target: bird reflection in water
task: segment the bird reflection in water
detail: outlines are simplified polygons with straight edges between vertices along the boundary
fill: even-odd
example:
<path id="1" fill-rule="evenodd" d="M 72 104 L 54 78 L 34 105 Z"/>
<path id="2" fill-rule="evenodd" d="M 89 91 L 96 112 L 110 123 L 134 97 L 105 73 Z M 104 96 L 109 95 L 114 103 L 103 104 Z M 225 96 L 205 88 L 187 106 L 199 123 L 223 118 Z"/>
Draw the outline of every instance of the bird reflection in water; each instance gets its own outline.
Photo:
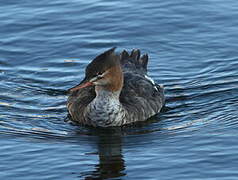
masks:
<path id="1" fill-rule="evenodd" d="M 107 129 L 106 131 L 101 129 L 97 130 L 98 136 L 98 148 L 99 162 L 95 167 L 95 171 L 91 171 L 91 175 L 87 175 L 84 180 L 89 180 L 93 179 L 95 180 L 121 177 L 126 175 L 124 171 L 125 169 L 125 162 L 123 158 L 122 151 L 122 136 L 120 128 L 115 128 L 117 129 Z"/>

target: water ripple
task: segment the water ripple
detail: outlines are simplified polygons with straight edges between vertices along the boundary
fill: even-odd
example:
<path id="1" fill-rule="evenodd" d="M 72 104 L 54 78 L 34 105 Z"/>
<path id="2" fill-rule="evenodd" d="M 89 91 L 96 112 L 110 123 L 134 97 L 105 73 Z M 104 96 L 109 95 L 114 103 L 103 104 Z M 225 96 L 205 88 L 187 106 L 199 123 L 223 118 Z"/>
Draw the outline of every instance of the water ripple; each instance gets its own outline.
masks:
<path id="1" fill-rule="evenodd" d="M 1 148 L 0 179 L 65 179 L 64 177 L 71 179 L 155 179 L 160 176 L 164 179 L 222 179 L 236 179 L 237 144 L 235 135 L 237 128 L 238 80 L 237 71 L 238 59 L 237 50 L 238 46 L 237 35 L 237 2 L 233 0 L 227 1 L 214 0 L 209 2 L 205 0 L 191 2 L 184 0 L 179 2 L 167 1 L 148 1 L 144 2 L 135 0 L 128 2 L 91 0 L 87 1 L 65 1 L 61 0 L 49 1 L 23 1 L 19 3 L 9 0 L 1 3 L 0 54 L 0 124 Z M 148 73 L 157 83 L 164 84 L 166 97 L 166 105 L 161 113 L 151 118 L 147 121 L 123 127 L 105 129 L 80 126 L 76 126 L 68 121 L 66 105 L 67 95 L 66 90 L 83 79 L 85 67 L 96 55 L 113 46 L 118 46 L 118 51 L 125 49 L 139 48 L 150 56 Z"/>

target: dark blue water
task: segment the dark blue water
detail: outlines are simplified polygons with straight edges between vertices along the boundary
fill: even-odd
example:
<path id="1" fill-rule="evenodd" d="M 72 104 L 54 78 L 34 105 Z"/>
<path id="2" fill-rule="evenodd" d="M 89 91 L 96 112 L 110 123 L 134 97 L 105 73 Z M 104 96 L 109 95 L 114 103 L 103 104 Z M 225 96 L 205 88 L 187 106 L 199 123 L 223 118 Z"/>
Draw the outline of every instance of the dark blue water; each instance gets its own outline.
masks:
<path id="1" fill-rule="evenodd" d="M 69 0 L 39 1 L 21 0 L 17 1 L 9 0 L 0 2 L 0 142 L 0 178 L 9 180 L 54 179 L 149 179 L 154 180 L 158 179 L 169 180 L 179 179 L 183 180 L 218 179 L 236 180 L 238 176 L 238 145 L 237 141 L 238 115 L 238 6 L 236 0 L 164 1 L 144 1 L 140 0 L 122 1 L 111 1 L 91 0 L 85 1 Z M 104 130 L 74 126 L 65 121 L 67 116 L 66 103 L 67 97 L 65 90 L 75 85 L 83 78 L 86 65 L 98 54 L 116 45 L 119 51 L 126 49 L 139 48 L 150 56 L 149 69 L 149 75 L 159 83 L 164 85 L 166 90 L 166 107 L 163 113 L 148 121 L 131 127 L 119 128 Z"/>

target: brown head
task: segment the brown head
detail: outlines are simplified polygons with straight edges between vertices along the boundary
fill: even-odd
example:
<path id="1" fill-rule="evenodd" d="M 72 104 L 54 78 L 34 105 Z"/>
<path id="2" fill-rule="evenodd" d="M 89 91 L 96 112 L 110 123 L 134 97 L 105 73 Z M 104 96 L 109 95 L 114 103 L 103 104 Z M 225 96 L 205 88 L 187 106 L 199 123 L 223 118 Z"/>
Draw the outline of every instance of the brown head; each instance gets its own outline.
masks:
<path id="1" fill-rule="evenodd" d="M 105 90 L 113 92 L 118 91 L 120 91 L 123 85 L 123 75 L 120 63 L 119 56 L 117 56 L 114 52 L 115 48 L 112 48 L 98 56 L 86 67 L 85 77 L 83 81 L 78 85 L 70 89 L 69 91 L 72 92 L 82 88 L 95 85 L 98 90 L 102 89 Z"/>

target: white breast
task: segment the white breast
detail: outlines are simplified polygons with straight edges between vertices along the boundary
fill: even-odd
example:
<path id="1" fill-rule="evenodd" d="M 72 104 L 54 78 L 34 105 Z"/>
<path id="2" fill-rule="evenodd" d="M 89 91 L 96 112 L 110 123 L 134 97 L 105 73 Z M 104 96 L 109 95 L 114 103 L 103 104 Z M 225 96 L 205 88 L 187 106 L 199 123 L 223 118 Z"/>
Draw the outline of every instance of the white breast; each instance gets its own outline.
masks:
<path id="1" fill-rule="evenodd" d="M 119 100 L 119 95 L 115 93 L 113 93 L 106 91 L 100 91 L 92 102 L 88 106 L 86 115 L 90 120 L 93 125 L 98 126 L 106 127 L 107 126 L 119 125 L 122 124 L 123 119 L 125 115 L 125 114 Z"/>

